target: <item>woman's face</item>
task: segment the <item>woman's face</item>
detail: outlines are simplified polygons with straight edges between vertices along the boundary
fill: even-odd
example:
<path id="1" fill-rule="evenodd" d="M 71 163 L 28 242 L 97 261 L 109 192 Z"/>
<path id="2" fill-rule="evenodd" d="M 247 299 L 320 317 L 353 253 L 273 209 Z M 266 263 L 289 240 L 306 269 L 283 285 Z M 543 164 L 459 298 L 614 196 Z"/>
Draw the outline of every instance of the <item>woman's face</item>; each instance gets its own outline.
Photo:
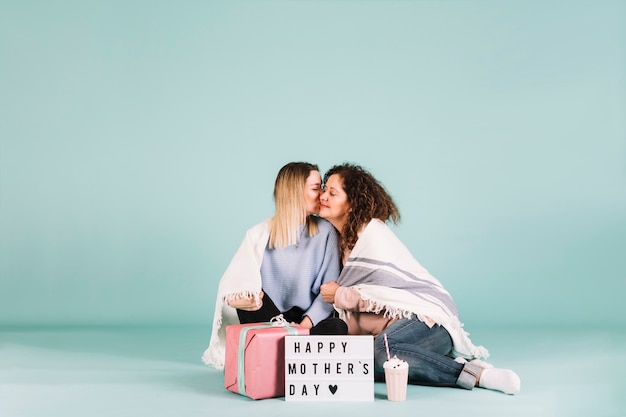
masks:
<path id="1" fill-rule="evenodd" d="M 333 174 L 328 179 L 323 193 L 320 198 L 320 208 L 319 215 L 332 223 L 340 233 L 346 221 L 350 210 L 350 206 L 348 202 L 347 195 L 343 188 L 343 179 L 337 174 Z"/>
<path id="2" fill-rule="evenodd" d="M 320 173 L 316 170 L 311 170 L 305 184 L 305 204 L 307 211 L 307 215 L 315 214 L 319 214 L 320 208 L 320 196 L 322 191 L 321 188 L 321 177 Z"/>

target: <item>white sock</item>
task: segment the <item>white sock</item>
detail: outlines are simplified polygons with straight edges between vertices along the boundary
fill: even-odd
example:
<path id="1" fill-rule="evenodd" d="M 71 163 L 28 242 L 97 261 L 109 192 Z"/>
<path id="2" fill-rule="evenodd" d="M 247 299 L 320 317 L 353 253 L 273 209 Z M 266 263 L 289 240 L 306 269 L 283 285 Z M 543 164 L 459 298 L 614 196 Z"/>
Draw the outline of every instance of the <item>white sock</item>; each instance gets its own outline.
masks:
<path id="1" fill-rule="evenodd" d="M 469 362 L 470 364 L 475 365 L 479 367 L 487 369 L 488 368 L 493 368 L 495 367 L 491 364 L 487 362 L 483 361 L 479 359 L 474 359 L 470 361 Z M 453 359 L 458 363 L 464 364 L 468 362 L 465 358 L 461 357 L 456 357 L 458 358 Z"/>
<path id="2" fill-rule="evenodd" d="M 487 368 L 489 369 L 484 369 L 480 376 L 479 382 L 478 386 L 482 388 L 501 391 L 510 395 L 519 393 L 521 382 L 519 376 L 514 372 L 512 370 L 496 368 Z"/>
<path id="3" fill-rule="evenodd" d="M 490 369 L 494 368 L 494 365 L 491 364 L 487 362 L 483 361 L 479 359 L 475 359 L 468 362 L 471 364 L 481 367 L 481 368 Z"/>

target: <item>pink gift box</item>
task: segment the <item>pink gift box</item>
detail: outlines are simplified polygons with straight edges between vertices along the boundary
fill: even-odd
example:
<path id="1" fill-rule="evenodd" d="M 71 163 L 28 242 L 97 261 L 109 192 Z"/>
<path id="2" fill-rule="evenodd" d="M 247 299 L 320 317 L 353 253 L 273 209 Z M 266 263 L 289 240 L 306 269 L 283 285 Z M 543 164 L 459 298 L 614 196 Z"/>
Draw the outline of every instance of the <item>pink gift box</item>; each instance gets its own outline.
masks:
<path id="1" fill-rule="evenodd" d="M 284 336 L 289 335 L 309 335 L 308 329 L 298 325 L 277 326 L 269 323 L 251 323 L 247 324 L 230 325 L 226 327 L 226 347 L 224 379 L 224 387 L 233 392 L 250 397 L 254 400 L 268 398 L 281 397 L 285 395 L 285 353 Z"/>

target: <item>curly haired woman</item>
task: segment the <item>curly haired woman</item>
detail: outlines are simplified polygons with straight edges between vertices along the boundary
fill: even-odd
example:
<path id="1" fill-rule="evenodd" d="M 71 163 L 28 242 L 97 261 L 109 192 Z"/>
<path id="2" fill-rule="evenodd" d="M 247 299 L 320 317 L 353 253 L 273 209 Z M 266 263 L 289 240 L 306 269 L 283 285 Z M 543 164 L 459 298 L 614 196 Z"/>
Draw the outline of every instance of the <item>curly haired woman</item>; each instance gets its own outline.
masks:
<path id="1" fill-rule="evenodd" d="M 348 333 L 354 335 L 373 335 L 375 339 L 374 356 L 375 378 L 380 381 L 384 378 L 383 364 L 388 356 L 383 335 L 387 336 L 390 354 L 409 362 L 409 383 L 416 384 L 456 387 L 470 389 L 477 387 L 501 391 L 507 394 L 517 394 L 520 389 L 520 378 L 512 370 L 495 368 L 482 360 L 489 356 L 486 348 L 472 344 L 459 319 L 456 305 L 447 290 L 414 257 L 388 226 L 387 221 L 399 222 L 400 214 L 391 196 L 372 174 L 360 166 L 351 163 L 333 166 L 324 176 L 324 190 L 320 199 L 320 216 L 330 221 L 340 233 L 340 249 L 345 264 L 337 281 L 321 285 L 321 293 L 325 301 L 333 303 L 348 326 Z"/>

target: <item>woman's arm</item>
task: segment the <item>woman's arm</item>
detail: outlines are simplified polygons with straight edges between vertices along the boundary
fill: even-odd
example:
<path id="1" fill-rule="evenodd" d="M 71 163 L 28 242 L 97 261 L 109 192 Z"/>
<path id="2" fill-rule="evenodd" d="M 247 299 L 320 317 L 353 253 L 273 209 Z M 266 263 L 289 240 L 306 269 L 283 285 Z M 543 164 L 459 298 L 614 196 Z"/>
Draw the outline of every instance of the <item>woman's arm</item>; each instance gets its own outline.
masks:
<path id="1" fill-rule="evenodd" d="M 337 246 L 337 232 L 329 222 L 319 220 L 320 232 L 313 238 L 317 245 L 311 247 L 313 259 L 321 259 L 322 262 L 313 283 L 311 285 L 311 293 L 316 295 L 311 304 L 305 311 L 305 319 L 303 322 L 306 328 L 305 320 L 310 320 L 311 325 L 315 325 L 330 315 L 333 311 L 332 303 L 327 302 L 321 297 L 320 288 L 325 282 L 334 281 L 339 277 L 341 266 Z"/>
<path id="2" fill-rule="evenodd" d="M 361 297 L 359 292 L 354 287 L 344 287 L 340 286 L 335 282 L 329 282 L 322 285 L 320 291 L 324 301 L 334 304 L 336 308 L 353 311 L 365 311 L 368 305 Z"/>
<path id="3" fill-rule="evenodd" d="M 229 300 L 227 302 L 228 305 L 236 309 L 247 311 L 256 311 L 260 309 L 263 304 L 262 298 L 264 294 L 261 290 L 259 298 L 259 304 L 257 304 L 254 298 L 246 298 L 240 297 Z"/>

